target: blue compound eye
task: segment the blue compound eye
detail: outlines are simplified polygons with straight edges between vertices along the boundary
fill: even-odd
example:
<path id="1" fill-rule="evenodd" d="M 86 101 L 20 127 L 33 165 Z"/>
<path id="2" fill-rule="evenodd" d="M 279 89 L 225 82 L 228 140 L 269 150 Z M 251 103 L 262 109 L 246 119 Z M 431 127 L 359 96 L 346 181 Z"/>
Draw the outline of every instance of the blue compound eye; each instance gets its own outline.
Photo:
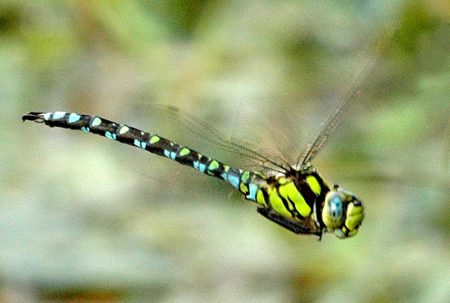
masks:
<path id="1" fill-rule="evenodd" d="M 322 219 L 326 227 L 331 230 L 335 230 L 336 228 L 340 228 L 344 222 L 345 218 L 344 207 L 345 207 L 344 203 L 346 196 L 339 192 L 331 191 L 327 195 L 325 199 L 325 204 L 322 213 Z"/>
<path id="2" fill-rule="evenodd" d="M 340 196 L 338 195 L 336 195 L 336 196 L 329 200 L 329 213 L 332 218 L 336 221 L 340 220 L 343 216 L 343 202 Z"/>
<path id="3" fill-rule="evenodd" d="M 325 198 L 325 203 L 322 212 L 322 220 L 328 232 L 333 232 L 337 237 L 342 239 L 354 236 L 357 232 L 360 225 L 363 219 L 364 215 L 362 203 L 350 192 L 339 187 L 336 192 L 333 190 L 328 192 Z"/>

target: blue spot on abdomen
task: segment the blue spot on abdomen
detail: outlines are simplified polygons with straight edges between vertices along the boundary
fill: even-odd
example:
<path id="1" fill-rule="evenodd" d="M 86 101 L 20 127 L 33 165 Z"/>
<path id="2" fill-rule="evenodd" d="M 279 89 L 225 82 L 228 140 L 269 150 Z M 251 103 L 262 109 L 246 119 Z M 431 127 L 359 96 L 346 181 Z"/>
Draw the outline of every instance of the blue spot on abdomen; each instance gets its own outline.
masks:
<path id="1" fill-rule="evenodd" d="M 69 116 L 68 123 L 74 123 L 79 121 L 81 117 L 79 114 L 75 113 L 71 113 Z"/>
<path id="2" fill-rule="evenodd" d="M 258 186 L 254 184 L 251 183 L 247 186 L 249 186 L 249 193 L 246 197 L 246 198 L 251 200 L 256 201 L 256 196 L 258 188 Z"/>
<path id="3" fill-rule="evenodd" d="M 114 133 L 112 133 L 108 131 L 106 132 L 105 133 L 105 137 L 109 139 L 116 140 L 116 134 Z"/>

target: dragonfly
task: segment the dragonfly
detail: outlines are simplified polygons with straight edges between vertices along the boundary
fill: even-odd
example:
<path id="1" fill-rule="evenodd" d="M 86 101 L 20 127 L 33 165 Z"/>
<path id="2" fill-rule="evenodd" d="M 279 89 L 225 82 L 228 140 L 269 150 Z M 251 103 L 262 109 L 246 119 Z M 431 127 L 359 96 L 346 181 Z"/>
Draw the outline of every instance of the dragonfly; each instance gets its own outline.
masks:
<path id="1" fill-rule="evenodd" d="M 22 116 L 23 121 L 27 120 L 45 124 L 50 127 L 60 127 L 100 135 L 109 139 L 137 147 L 149 152 L 191 167 L 200 172 L 209 176 L 218 178 L 229 184 L 241 194 L 243 198 L 257 204 L 257 212 L 266 218 L 297 234 L 314 235 L 321 239 L 324 232 L 333 233 L 341 240 L 356 235 L 362 223 L 364 216 L 364 210 L 362 202 L 351 192 L 336 184 L 331 187 L 318 172 L 312 162 L 340 123 L 343 115 L 350 104 L 359 95 L 355 90 L 336 110 L 330 117 L 319 132 L 314 141 L 305 148 L 294 164 L 285 163 L 274 160 L 255 151 L 235 143 L 242 151 L 263 163 L 264 171 L 240 169 L 227 164 L 153 133 L 96 116 L 63 111 L 47 112 L 30 112 Z"/>
<path id="2" fill-rule="evenodd" d="M 264 170 L 245 169 L 229 165 L 164 137 L 103 118 L 99 116 L 60 111 L 48 112 L 30 112 L 22 116 L 22 121 L 32 121 L 52 127 L 66 128 L 100 135 L 109 139 L 133 146 L 191 167 L 200 172 L 209 176 L 221 179 L 230 185 L 242 195 L 244 199 L 256 203 L 258 213 L 268 219 L 297 234 L 318 236 L 320 241 L 324 233 L 332 233 L 342 240 L 356 235 L 364 219 L 364 207 L 362 202 L 354 193 L 341 187 L 337 184 L 330 186 L 318 172 L 312 162 L 325 145 L 341 123 L 345 114 L 352 103 L 360 96 L 361 90 L 367 83 L 369 76 L 373 73 L 382 54 L 393 40 L 394 32 L 390 34 L 389 43 L 378 43 L 373 57 L 364 66 L 356 76 L 356 80 L 349 88 L 346 95 L 337 101 L 342 100 L 324 123 L 311 143 L 307 145 L 294 163 L 290 163 L 282 158 L 264 155 L 251 148 L 222 138 L 226 137 L 210 126 L 185 113 L 180 115 L 181 109 L 169 107 L 170 111 L 184 119 L 188 126 L 196 123 L 198 135 L 241 156 L 247 157 Z M 212 139 L 202 135 L 202 130 L 215 138 Z"/>

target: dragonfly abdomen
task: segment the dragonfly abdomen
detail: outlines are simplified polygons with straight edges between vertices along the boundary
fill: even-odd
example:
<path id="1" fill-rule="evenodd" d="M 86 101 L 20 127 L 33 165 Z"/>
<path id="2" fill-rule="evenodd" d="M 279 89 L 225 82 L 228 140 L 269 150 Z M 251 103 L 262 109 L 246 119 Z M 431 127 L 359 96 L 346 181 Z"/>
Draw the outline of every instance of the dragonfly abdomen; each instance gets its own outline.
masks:
<path id="1" fill-rule="evenodd" d="M 51 127 L 58 127 L 79 130 L 100 135 L 112 140 L 131 145 L 178 162 L 184 165 L 190 166 L 204 174 L 219 178 L 229 183 L 243 194 L 246 199 L 256 201 L 256 195 L 259 188 L 264 185 L 264 176 L 256 172 L 246 171 L 234 168 L 219 161 L 206 156 L 185 146 L 180 145 L 163 137 L 122 124 L 117 123 L 100 117 L 75 113 L 57 111 L 59 112 L 30 112 L 22 117 L 23 120 L 29 120 L 45 124 Z"/>

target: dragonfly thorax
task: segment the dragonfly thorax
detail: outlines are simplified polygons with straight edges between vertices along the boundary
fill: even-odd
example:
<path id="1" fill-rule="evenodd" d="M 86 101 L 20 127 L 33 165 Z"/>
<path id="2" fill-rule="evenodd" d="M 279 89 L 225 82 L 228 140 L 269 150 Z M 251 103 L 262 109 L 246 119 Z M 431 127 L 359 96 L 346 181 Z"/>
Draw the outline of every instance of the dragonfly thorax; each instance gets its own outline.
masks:
<path id="1" fill-rule="evenodd" d="M 364 215 L 362 203 L 353 193 L 347 190 L 340 188 L 336 185 L 333 189 L 328 192 L 325 197 L 325 202 L 322 211 L 322 217 L 323 223 L 329 232 L 334 232 L 337 237 L 342 238 L 352 237 L 357 233 L 358 229 L 362 222 Z"/>

